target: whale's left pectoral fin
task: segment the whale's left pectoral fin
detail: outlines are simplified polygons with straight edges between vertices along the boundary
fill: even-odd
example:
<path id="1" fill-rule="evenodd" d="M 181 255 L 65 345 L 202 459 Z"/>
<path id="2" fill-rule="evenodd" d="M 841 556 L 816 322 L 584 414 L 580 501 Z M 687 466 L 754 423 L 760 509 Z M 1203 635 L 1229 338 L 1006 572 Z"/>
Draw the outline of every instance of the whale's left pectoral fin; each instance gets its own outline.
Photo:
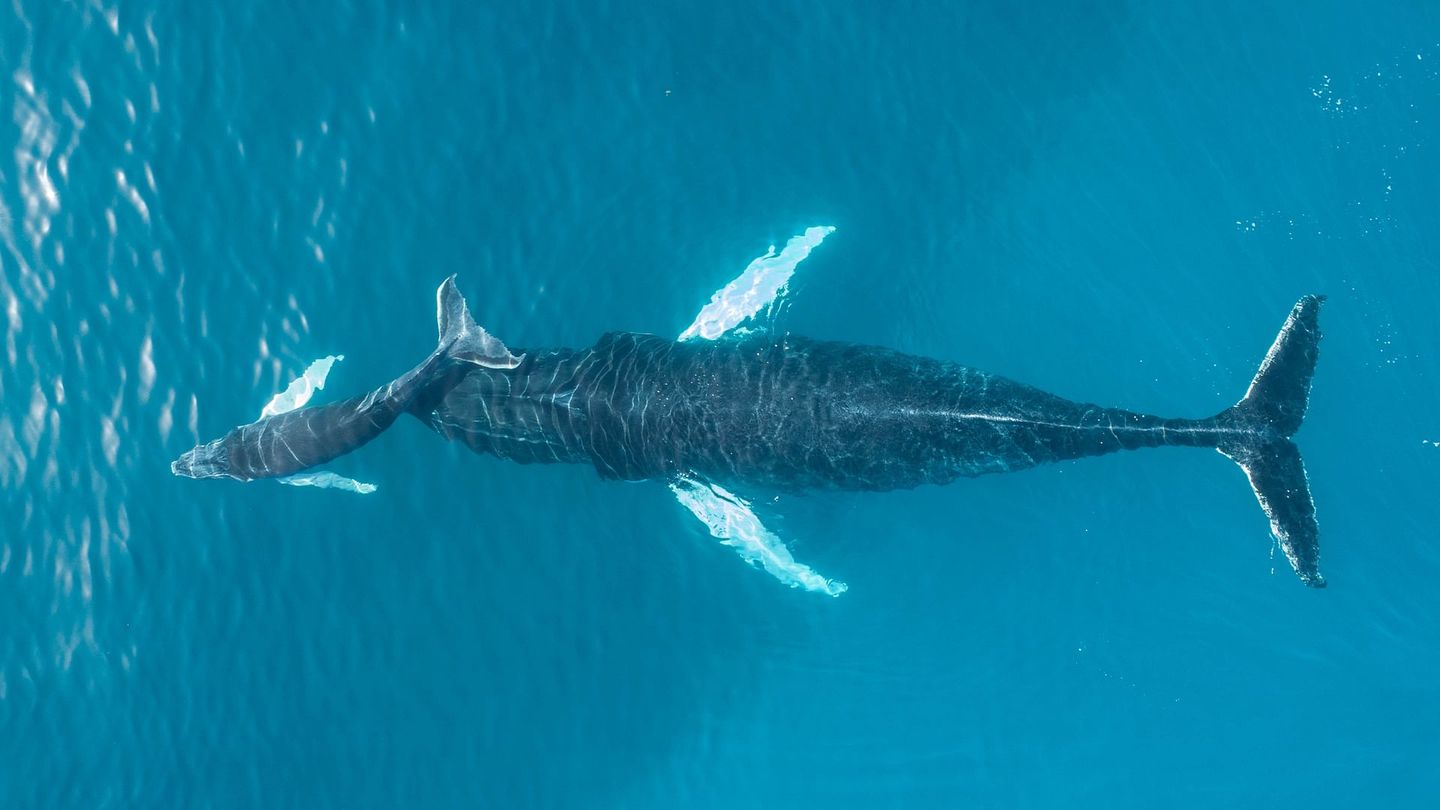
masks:
<path id="1" fill-rule="evenodd" d="M 788 586 L 837 597 L 849 588 L 845 583 L 823 577 L 808 566 L 796 561 L 781 539 L 763 526 L 746 501 L 717 485 L 682 477 L 673 481 L 670 486 L 680 503 L 704 523 L 711 534 L 725 545 L 733 547 L 746 561 L 759 566 Z"/>
<path id="2" fill-rule="evenodd" d="M 771 307 L 783 294 L 796 268 L 835 228 L 831 226 L 817 226 L 789 239 L 783 250 L 777 254 L 773 245 L 765 255 L 753 260 L 739 276 L 714 293 L 710 301 L 677 340 L 684 341 L 696 338 L 715 340 L 758 313 Z"/>
<path id="3" fill-rule="evenodd" d="M 327 471 L 318 471 L 301 473 L 282 478 L 276 479 L 279 483 L 295 486 L 313 486 L 319 488 L 336 489 L 361 494 L 369 494 L 376 491 L 376 485 L 341 476 Z"/>
<path id="4" fill-rule="evenodd" d="M 295 410 L 307 404 L 317 390 L 323 389 L 331 369 L 336 362 L 344 360 L 344 355 L 332 355 L 313 361 L 300 376 L 291 382 L 284 391 L 274 396 L 263 408 L 259 418 L 261 419 Z"/>

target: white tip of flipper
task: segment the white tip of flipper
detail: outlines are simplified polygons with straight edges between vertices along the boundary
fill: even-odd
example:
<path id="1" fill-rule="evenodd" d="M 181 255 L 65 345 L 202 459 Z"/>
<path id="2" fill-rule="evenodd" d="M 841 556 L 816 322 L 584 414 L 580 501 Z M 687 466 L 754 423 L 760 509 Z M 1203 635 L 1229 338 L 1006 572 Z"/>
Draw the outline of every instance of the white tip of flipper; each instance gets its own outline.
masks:
<path id="1" fill-rule="evenodd" d="M 809 567 L 795 560 L 781 539 L 766 529 L 745 501 L 717 485 L 703 483 L 687 478 L 680 478 L 669 485 L 679 502 L 705 524 L 711 534 L 725 545 L 733 547 L 746 561 L 759 566 L 788 586 L 826 594 L 835 597 L 849 589 L 845 583 L 825 578 Z"/>
<path id="2" fill-rule="evenodd" d="M 319 488 L 336 489 L 361 494 L 369 494 L 375 492 L 378 487 L 374 484 L 362 482 L 325 471 L 318 472 L 308 472 L 277 479 L 280 483 L 293 486 L 313 486 Z"/>
<path id="3" fill-rule="evenodd" d="M 678 338 L 681 342 L 697 337 L 713 341 L 770 305 L 782 294 L 795 269 L 835 228 L 831 226 L 809 227 L 803 234 L 791 238 L 778 255 L 772 245 L 767 254 L 756 259 L 735 279 L 715 293 L 693 322 Z"/>
<path id="4" fill-rule="evenodd" d="M 323 389 L 326 380 L 334 364 L 344 359 L 343 355 L 325 357 L 312 362 L 298 379 L 293 380 L 285 390 L 273 397 L 262 410 L 260 419 L 295 410 L 305 405 L 317 390 Z"/>

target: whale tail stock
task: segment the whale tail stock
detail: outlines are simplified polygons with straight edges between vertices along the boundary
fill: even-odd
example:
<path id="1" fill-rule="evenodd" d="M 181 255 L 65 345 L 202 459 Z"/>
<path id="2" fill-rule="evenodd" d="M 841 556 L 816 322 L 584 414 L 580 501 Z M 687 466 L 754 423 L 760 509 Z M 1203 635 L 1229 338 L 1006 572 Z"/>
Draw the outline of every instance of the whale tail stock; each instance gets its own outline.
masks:
<path id="1" fill-rule="evenodd" d="M 1216 449 L 1236 462 L 1245 473 L 1275 537 L 1299 578 L 1308 586 L 1320 588 L 1327 585 L 1319 570 L 1318 526 L 1308 480 L 1298 447 L 1290 439 L 1300 427 L 1306 413 L 1321 335 L 1318 326 L 1318 313 L 1325 297 L 1312 295 L 1298 300 L 1258 370 L 1245 396 L 1235 405 L 1218 416 L 1216 422 L 1222 427 L 1234 430 Z"/>

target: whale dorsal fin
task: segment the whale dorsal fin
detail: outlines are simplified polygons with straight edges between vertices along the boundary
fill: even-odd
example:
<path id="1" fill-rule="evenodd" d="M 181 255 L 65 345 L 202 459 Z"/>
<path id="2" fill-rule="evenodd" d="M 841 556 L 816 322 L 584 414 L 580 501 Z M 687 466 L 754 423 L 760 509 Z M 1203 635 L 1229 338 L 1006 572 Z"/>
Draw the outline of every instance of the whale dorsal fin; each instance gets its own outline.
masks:
<path id="1" fill-rule="evenodd" d="M 809 227 L 803 234 L 790 238 L 784 249 L 777 254 L 772 244 L 766 254 L 752 261 L 740 275 L 716 292 L 690 325 L 679 337 L 680 342 L 696 338 L 715 340 L 758 313 L 771 307 L 783 293 L 796 267 L 835 229 L 831 226 Z"/>

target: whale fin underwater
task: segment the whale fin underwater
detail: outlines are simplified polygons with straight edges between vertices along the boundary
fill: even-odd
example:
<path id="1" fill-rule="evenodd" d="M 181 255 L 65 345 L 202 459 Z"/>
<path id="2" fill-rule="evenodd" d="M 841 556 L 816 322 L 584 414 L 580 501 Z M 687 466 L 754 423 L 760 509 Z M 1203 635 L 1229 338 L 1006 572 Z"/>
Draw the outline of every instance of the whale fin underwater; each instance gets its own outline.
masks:
<path id="1" fill-rule="evenodd" d="M 357 490 L 356 482 L 314 469 L 371 441 L 407 412 L 445 439 L 462 442 L 475 452 L 523 463 L 591 464 L 602 478 L 663 482 L 718 540 L 789 586 L 837 596 L 847 587 L 798 562 L 737 492 L 830 490 L 881 491 L 1030 468 L 1037 465 L 1148 447 L 1194 447 L 1218 450 L 1242 469 L 1280 547 L 1304 585 L 1325 587 L 1319 564 L 1319 530 L 1305 468 L 1293 438 L 1305 418 L 1317 359 L 1322 296 L 1305 296 L 1295 304 L 1246 393 L 1235 405 L 1207 419 L 1167 418 L 1069 400 L 985 371 L 881 348 L 736 327 L 762 311 L 771 311 L 796 267 L 833 229 L 812 227 L 777 254 L 773 248 L 717 294 L 679 339 L 625 332 L 604 334 L 592 347 L 535 349 L 516 354 L 474 322 L 451 276 L 437 290 L 438 345 L 419 365 L 379 389 L 338 403 L 274 413 L 185 453 L 171 465 L 175 475 L 194 478 L 293 478 L 288 482 Z"/>
<path id="2" fill-rule="evenodd" d="M 765 527 L 748 502 L 717 485 L 679 475 L 669 486 L 679 502 L 703 523 L 714 539 L 735 549 L 745 561 L 757 566 L 788 586 L 837 597 L 849 588 L 845 583 L 825 578 L 795 559 L 781 538 Z M 772 244 L 766 253 L 752 261 L 736 278 L 719 289 L 676 340 L 682 342 L 695 339 L 714 340 L 736 334 L 742 326 L 763 311 L 771 311 L 787 291 L 789 281 L 799 264 L 836 228 L 820 225 L 790 239 L 778 254 Z"/>
<path id="3" fill-rule="evenodd" d="M 307 366 L 301 376 L 291 381 L 285 390 L 273 397 L 262 409 L 260 419 L 295 410 L 305 405 L 317 390 L 323 389 L 334 364 L 344 359 L 344 355 L 333 355 L 317 359 Z M 293 486 L 311 486 L 367 494 L 375 492 L 377 487 L 373 484 L 358 481 L 329 472 L 313 470 L 275 479 L 280 483 Z"/>

